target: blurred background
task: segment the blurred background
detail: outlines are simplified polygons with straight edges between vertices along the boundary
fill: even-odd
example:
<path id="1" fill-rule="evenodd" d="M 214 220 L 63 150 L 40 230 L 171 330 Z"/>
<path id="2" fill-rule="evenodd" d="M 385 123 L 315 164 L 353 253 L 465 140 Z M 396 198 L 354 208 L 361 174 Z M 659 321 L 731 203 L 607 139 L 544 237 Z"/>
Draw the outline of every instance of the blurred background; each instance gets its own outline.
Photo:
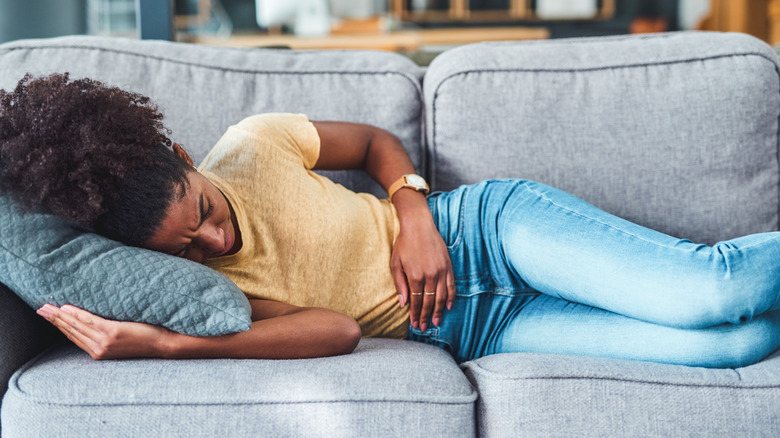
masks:
<path id="1" fill-rule="evenodd" d="M 413 53 L 433 54 L 455 45 L 487 40 L 514 40 L 624 34 L 696 29 L 746 32 L 772 44 L 780 42 L 780 0 L 0 0 L 0 43 L 11 40 L 81 34 L 136 38 L 140 35 L 142 8 L 163 26 L 170 21 L 170 39 L 203 44 L 264 47 L 286 47 L 299 49 L 368 48 Z M 425 64 L 425 55 L 417 61 Z"/>

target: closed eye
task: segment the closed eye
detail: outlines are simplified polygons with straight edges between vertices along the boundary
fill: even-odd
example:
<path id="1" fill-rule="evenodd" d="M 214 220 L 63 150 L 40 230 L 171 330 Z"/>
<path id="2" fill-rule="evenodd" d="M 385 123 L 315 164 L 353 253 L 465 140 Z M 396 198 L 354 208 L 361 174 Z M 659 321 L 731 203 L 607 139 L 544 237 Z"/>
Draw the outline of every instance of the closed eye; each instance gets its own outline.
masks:
<path id="1" fill-rule="evenodd" d="M 200 218 L 198 228 L 213 214 L 213 204 L 206 198 L 201 194 L 199 200 Z M 186 257 L 187 254 L 192 244 L 192 241 L 184 247 L 184 248 L 177 252 L 172 255 L 180 257 Z M 205 204 L 209 204 L 206 208 Z"/>
<path id="2" fill-rule="evenodd" d="M 204 212 L 202 212 L 201 217 L 201 226 L 205 220 L 209 218 L 213 213 L 213 206 L 214 205 L 209 202 L 208 209 Z"/>

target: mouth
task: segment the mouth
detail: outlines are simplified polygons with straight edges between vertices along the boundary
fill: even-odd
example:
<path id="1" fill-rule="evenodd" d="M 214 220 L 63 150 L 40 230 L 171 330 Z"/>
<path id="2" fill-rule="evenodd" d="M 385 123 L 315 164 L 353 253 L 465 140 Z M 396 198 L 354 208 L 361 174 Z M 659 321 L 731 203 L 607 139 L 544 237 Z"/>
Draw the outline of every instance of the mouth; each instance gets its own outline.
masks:
<path id="1" fill-rule="evenodd" d="M 224 247 L 221 251 L 218 256 L 220 256 L 224 255 L 228 252 L 229 252 L 232 247 L 233 241 L 233 237 L 229 234 L 231 233 L 225 232 L 226 238 L 226 242 Z"/>

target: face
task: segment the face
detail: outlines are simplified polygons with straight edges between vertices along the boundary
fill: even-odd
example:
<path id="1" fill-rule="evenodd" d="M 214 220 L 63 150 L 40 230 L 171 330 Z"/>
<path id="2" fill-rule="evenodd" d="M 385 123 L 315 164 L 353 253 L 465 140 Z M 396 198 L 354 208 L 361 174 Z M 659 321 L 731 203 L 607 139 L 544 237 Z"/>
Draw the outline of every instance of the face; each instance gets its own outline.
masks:
<path id="1" fill-rule="evenodd" d="M 146 246 L 149 249 L 185 258 L 199 263 L 207 259 L 232 254 L 240 250 L 240 238 L 229 203 L 221 192 L 207 179 L 197 172 L 191 170 L 188 174 L 189 187 L 182 198 L 173 202 L 169 207 L 165 218 Z"/>

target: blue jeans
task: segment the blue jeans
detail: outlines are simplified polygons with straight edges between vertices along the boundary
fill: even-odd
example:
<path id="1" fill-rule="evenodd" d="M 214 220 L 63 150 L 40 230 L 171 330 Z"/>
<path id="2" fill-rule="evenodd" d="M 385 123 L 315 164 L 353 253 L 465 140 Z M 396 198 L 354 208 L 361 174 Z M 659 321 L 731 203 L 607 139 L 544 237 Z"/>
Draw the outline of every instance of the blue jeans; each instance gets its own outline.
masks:
<path id="1" fill-rule="evenodd" d="M 604 212 L 572 195 L 539 183 L 520 180 L 494 180 L 429 196 L 429 204 L 438 228 L 449 248 L 458 291 L 452 310 L 445 312 L 441 325 L 422 332 L 410 327 L 410 339 L 435 344 L 450 351 L 459 362 L 490 354 L 508 352 L 528 352 L 585 355 L 711 367 L 735 367 L 757 362 L 780 346 L 780 262 L 780 232 L 750 235 L 709 246 L 675 238 L 637 225 Z"/>

